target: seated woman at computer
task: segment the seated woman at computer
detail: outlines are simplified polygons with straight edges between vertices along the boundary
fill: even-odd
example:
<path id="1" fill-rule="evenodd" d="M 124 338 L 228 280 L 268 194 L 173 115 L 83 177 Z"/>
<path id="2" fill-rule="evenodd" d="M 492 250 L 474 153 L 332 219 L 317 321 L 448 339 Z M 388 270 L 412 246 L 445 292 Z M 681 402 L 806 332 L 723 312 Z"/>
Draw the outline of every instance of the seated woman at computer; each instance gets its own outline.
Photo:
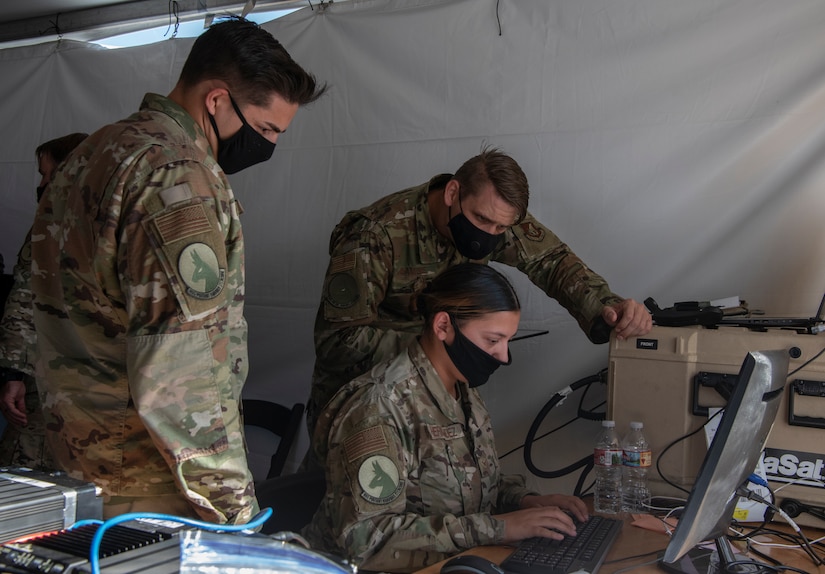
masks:
<path id="1" fill-rule="evenodd" d="M 420 337 L 393 359 L 376 367 L 343 387 L 321 412 L 312 445 L 326 469 L 327 492 L 317 513 L 304 533 L 314 547 L 349 558 L 362 569 L 409 573 L 473 546 L 510 543 L 533 536 L 561 539 L 562 533 L 575 535 L 575 525 L 568 512 L 581 522 L 587 518 L 586 505 L 577 497 L 557 494 L 541 496 L 525 487 L 523 476 L 501 474 L 488 411 L 475 387 L 485 383 L 495 368 L 511 363 L 508 344 L 518 328 L 521 304 L 508 280 L 491 266 L 467 262 L 444 271 L 417 299 L 426 324 Z"/>

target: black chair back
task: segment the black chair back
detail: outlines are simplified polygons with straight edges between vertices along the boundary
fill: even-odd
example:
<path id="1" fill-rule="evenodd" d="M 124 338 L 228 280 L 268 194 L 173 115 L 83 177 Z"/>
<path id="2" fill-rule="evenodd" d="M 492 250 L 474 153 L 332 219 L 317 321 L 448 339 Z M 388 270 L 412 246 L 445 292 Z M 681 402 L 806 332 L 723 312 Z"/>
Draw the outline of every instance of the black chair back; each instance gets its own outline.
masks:
<path id="1" fill-rule="evenodd" d="M 282 531 L 298 532 L 311 521 L 322 500 L 325 493 L 325 475 L 323 470 L 312 470 L 277 477 L 260 482 L 256 486 L 256 495 L 261 508 L 271 507 L 274 513 L 261 529 L 264 535 Z"/>
<path id="2" fill-rule="evenodd" d="M 301 427 L 304 405 L 296 402 L 291 408 L 271 401 L 252 399 L 242 399 L 242 405 L 244 424 L 260 427 L 280 437 L 279 445 L 272 456 L 267 480 L 281 475 L 287 460 L 289 453 Z"/>

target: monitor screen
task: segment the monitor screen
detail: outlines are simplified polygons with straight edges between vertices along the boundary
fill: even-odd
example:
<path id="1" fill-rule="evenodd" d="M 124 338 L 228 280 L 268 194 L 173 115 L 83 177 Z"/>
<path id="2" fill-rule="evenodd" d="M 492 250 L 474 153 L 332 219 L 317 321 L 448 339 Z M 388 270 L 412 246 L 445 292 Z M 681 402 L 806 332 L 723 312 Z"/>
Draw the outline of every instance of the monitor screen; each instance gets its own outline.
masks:
<path id="1" fill-rule="evenodd" d="M 730 551 L 726 536 L 738 498 L 736 492 L 755 470 L 765 443 L 776 416 L 788 373 L 788 351 L 748 352 L 740 369 L 737 381 L 708 450 L 693 488 L 660 564 L 666 570 L 672 572 L 707 572 L 702 565 L 692 563 L 689 551 L 704 541 L 715 540 L 719 554 Z M 710 551 L 696 553 L 703 560 L 709 559 Z"/>

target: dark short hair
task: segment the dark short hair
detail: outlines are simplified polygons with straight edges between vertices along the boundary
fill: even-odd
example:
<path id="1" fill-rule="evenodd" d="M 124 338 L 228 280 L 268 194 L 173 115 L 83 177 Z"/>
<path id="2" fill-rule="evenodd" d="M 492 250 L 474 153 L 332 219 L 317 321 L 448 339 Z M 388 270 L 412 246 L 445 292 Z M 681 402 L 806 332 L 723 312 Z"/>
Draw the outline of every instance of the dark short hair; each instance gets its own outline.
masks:
<path id="1" fill-rule="evenodd" d="M 518 215 L 514 224 L 520 223 L 527 214 L 529 199 L 529 186 L 526 175 L 515 160 L 494 147 L 484 147 L 480 154 L 469 159 L 460 167 L 453 177 L 460 184 L 460 191 L 470 195 L 476 195 L 485 184 L 491 183 L 498 194 L 509 204 L 516 208 Z"/>
<path id="2" fill-rule="evenodd" d="M 450 314 L 457 322 L 482 316 L 491 313 L 505 311 L 517 311 L 521 309 L 518 297 L 508 278 L 492 267 L 483 263 L 467 262 L 450 267 L 438 275 L 417 297 L 417 307 L 424 319 L 426 325 L 430 325 L 436 313 L 444 311 Z"/>
<path id="3" fill-rule="evenodd" d="M 306 71 L 294 61 L 283 46 L 268 32 L 255 23 L 239 17 L 232 17 L 212 25 L 196 39 L 182 69 L 180 80 L 188 88 L 203 80 L 218 79 L 224 81 L 229 87 L 234 99 L 239 102 L 260 106 L 267 106 L 275 92 L 290 103 L 302 105 L 313 102 L 325 92 L 326 85 L 319 86 L 314 76 Z"/>
<path id="4" fill-rule="evenodd" d="M 35 151 L 36 157 L 39 160 L 44 154 L 48 154 L 57 165 L 65 160 L 69 153 L 89 135 L 85 133 L 77 132 L 53 139 L 43 143 L 38 146 Z"/>

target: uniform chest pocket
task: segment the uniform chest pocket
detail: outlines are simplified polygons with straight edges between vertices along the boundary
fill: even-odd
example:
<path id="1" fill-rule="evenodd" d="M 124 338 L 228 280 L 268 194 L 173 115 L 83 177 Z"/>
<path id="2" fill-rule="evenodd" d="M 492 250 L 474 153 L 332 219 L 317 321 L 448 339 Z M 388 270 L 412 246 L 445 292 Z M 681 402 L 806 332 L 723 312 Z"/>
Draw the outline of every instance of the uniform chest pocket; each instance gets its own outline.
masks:
<path id="1" fill-rule="evenodd" d="M 429 514 L 437 515 L 449 513 L 462 515 L 474 506 L 480 489 L 480 473 L 472 454 L 469 441 L 462 426 L 457 424 L 445 427 L 429 425 L 425 428 L 426 446 L 422 449 L 418 477 L 422 510 Z"/>

